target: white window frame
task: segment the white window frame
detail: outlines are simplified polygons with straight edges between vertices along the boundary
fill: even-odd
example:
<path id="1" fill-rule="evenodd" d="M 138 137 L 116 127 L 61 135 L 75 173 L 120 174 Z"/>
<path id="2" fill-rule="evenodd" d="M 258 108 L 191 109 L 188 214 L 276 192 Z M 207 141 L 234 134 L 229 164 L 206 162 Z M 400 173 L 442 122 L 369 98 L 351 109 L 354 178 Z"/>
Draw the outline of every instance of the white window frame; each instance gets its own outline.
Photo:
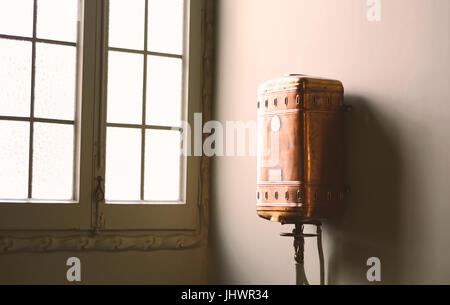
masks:
<path id="1" fill-rule="evenodd" d="M 94 96 L 89 94 L 88 88 L 93 74 L 93 58 L 88 55 L 95 52 L 93 43 L 84 43 L 88 41 L 93 41 L 95 37 L 93 32 L 86 29 L 95 28 L 93 19 L 89 18 L 96 1 L 81 0 L 80 11 L 78 25 L 77 58 L 77 86 L 76 99 L 75 136 L 76 140 L 74 161 L 74 200 L 67 201 L 27 200 L 3 200 L 0 204 L 0 229 L 5 230 L 62 230 L 77 229 L 86 230 L 91 227 L 90 207 L 89 203 L 92 191 L 90 182 L 91 178 L 90 165 L 92 161 L 92 138 L 87 131 L 93 129 L 93 108 L 88 106 L 94 102 Z M 33 37 L 35 44 L 37 38 Z M 35 12 L 33 18 L 37 18 Z"/>
<path id="2" fill-rule="evenodd" d="M 193 231 L 198 229 L 198 225 L 203 217 L 198 211 L 206 191 L 200 187 L 204 181 L 201 168 L 202 157 L 188 157 L 185 162 L 186 170 L 186 204 L 106 204 L 101 196 L 96 198 L 105 186 L 97 181 L 97 177 L 104 179 L 104 153 L 105 141 L 104 134 L 99 127 L 105 119 L 104 103 L 106 90 L 105 81 L 106 66 L 105 29 L 105 0 L 81 0 L 81 7 L 78 38 L 77 114 L 75 125 L 79 137 L 75 154 L 77 159 L 75 172 L 80 174 L 74 182 L 75 193 L 79 194 L 74 201 L 66 202 L 37 201 L 33 200 L 22 201 L 0 202 L 0 231 L 110 231 L 125 230 L 129 231 L 162 230 L 170 230 Z M 187 120 L 193 126 L 193 113 L 203 111 L 203 55 L 204 49 L 202 24 L 205 1 L 185 0 L 190 13 L 188 25 L 184 28 L 189 32 L 189 42 L 187 52 L 182 56 L 188 56 L 185 79 L 188 103 Z"/>
<path id="3" fill-rule="evenodd" d="M 199 220 L 198 215 L 199 190 L 197 186 L 200 174 L 200 158 L 183 156 L 181 164 L 183 175 L 181 185 L 181 191 L 182 201 L 177 202 L 151 201 L 142 200 L 138 201 L 116 201 L 106 202 L 102 199 L 98 203 L 98 211 L 97 216 L 101 218 L 96 221 L 102 230 L 121 230 L 146 229 L 150 230 L 161 229 L 195 230 Z M 202 59 L 201 36 L 201 16 L 202 1 L 184 0 L 184 35 L 182 60 L 183 70 L 182 102 L 183 112 L 182 120 L 186 120 L 193 126 L 194 112 L 201 112 L 202 88 L 201 82 L 202 76 L 201 63 Z M 104 128 L 98 128 L 96 136 L 100 153 L 96 160 L 96 177 L 101 177 L 103 182 L 105 176 L 106 130 L 107 88 L 107 74 L 108 50 L 117 48 L 108 48 L 107 30 L 103 40 L 103 59 L 101 72 L 103 76 L 101 107 L 97 109 L 96 117 L 101 121 L 95 124 Z M 108 13 L 107 0 L 103 9 L 103 27 L 108 28 Z"/>

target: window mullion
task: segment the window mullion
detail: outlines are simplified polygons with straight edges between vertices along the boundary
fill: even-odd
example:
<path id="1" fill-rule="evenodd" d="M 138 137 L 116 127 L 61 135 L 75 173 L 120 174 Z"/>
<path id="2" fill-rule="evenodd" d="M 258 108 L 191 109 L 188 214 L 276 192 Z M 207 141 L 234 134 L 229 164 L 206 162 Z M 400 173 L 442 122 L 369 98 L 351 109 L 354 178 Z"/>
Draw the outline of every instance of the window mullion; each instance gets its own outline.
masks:
<path id="1" fill-rule="evenodd" d="M 36 36 L 37 14 L 37 0 L 34 0 L 33 7 L 34 5 L 33 12 L 33 24 L 32 56 L 31 79 L 31 86 L 30 109 L 30 124 L 29 147 L 29 155 L 28 188 L 28 198 L 32 199 L 32 192 L 33 156 L 33 149 L 34 127 L 34 113 L 35 91 L 35 83 L 36 49 Z"/>
<path id="2" fill-rule="evenodd" d="M 106 131 L 107 121 L 106 117 L 107 107 L 107 100 L 108 66 L 108 50 L 107 46 L 108 44 L 109 34 L 107 30 L 109 22 L 109 1 L 98 1 L 97 28 L 97 34 L 101 37 L 100 42 L 96 51 L 97 56 L 98 56 L 96 61 L 100 63 L 100 79 L 95 79 L 101 89 L 99 100 L 98 113 L 97 117 L 98 121 L 97 130 L 98 134 L 97 141 L 97 160 L 96 175 L 94 176 L 101 175 L 104 179 L 105 175 L 105 164 L 106 160 L 105 156 L 106 148 Z M 94 183 L 96 178 L 94 177 Z"/>
<path id="3" fill-rule="evenodd" d="M 160 52 L 156 52 L 148 50 L 138 50 L 125 48 L 117 47 L 113 47 L 109 46 L 107 50 L 114 51 L 128 53 L 143 54 L 148 55 L 152 55 L 162 57 L 177 58 L 181 59 L 184 57 L 183 56 L 179 54 L 175 54 Z"/>
<path id="4" fill-rule="evenodd" d="M 143 91 L 142 89 L 143 94 L 142 113 L 142 125 L 141 156 L 141 178 L 140 195 L 140 199 L 144 201 L 144 194 L 145 172 L 145 155 L 146 135 L 146 131 L 145 127 L 146 123 L 146 112 L 147 80 L 147 57 L 146 53 L 148 48 L 148 0 L 145 0 L 145 8 L 144 31 L 144 42 L 143 75 Z"/>

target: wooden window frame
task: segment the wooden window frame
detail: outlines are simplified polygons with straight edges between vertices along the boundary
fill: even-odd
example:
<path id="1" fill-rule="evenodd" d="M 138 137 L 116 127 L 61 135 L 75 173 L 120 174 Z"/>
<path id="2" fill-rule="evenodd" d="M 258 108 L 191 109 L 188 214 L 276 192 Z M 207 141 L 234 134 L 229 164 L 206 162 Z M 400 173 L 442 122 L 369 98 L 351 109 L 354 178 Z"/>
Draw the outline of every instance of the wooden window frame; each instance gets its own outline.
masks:
<path id="1" fill-rule="evenodd" d="M 55 204 L 51 202 L 32 202 L 0 203 L 0 252 L 91 250 L 97 251 L 174 249 L 198 246 L 206 240 L 208 217 L 209 185 L 209 157 L 187 157 L 187 190 L 192 189 L 194 196 L 186 195 L 187 204 L 179 205 L 156 204 L 146 205 L 139 204 L 125 205 L 106 204 L 100 195 L 103 190 L 102 181 L 96 177 L 104 177 L 104 151 L 105 139 L 100 127 L 105 118 L 105 112 L 102 108 L 105 95 L 104 75 L 105 71 L 104 23 L 104 0 L 82 0 L 78 48 L 78 72 L 77 81 L 83 85 L 78 87 L 78 115 L 75 119 L 76 128 L 82 134 L 78 138 L 76 153 L 80 160 L 75 171 L 80 173 L 78 178 L 79 196 L 75 202 Z M 188 81 L 190 102 L 187 120 L 192 123 L 195 112 L 202 112 L 204 121 L 209 120 L 212 96 L 212 73 L 214 4 L 214 0 L 186 0 L 192 13 L 193 8 L 196 12 L 195 18 L 190 18 L 189 29 L 198 31 L 193 39 L 191 35 L 189 54 L 189 71 L 197 74 Z M 199 103 L 193 104 L 194 99 Z"/>
<path id="2" fill-rule="evenodd" d="M 20 36 L 16 35 L 0 34 L 0 38 L 18 41 L 24 41 L 31 42 L 32 48 L 31 71 L 30 112 L 27 117 L 17 116 L 6 116 L 0 115 L 0 120 L 30 122 L 28 165 L 28 199 L 0 199 L 0 203 L 11 203 L 15 204 L 20 203 L 75 203 L 79 202 L 79 171 L 75 170 L 78 166 L 77 162 L 80 161 L 78 144 L 76 140 L 79 136 L 80 129 L 75 116 L 73 120 L 61 119 L 41 118 L 35 116 L 35 95 L 36 73 L 36 45 L 39 43 L 62 46 L 69 46 L 77 48 L 77 63 L 80 58 L 78 54 L 80 50 L 79 43 L 84 38 L 80 33 L 83 28 L 78 20 L 78 33 L 77 42 L 72 42 L 48 39 L 37 38 L 37 4 L 38 0 L 33 0 L 33 10 L 32 33 L 32 37 Z M 34 123 L 45 123 L 69 125 L 74 125 L 74 175 L 72 190 L 72 198 L 65 200 L 43 200 L 32 198 L 33 178 L 33 161 Z M 80 93 L 76 91 L 74 113 L 78 113 L 77 105 L 80 103 L 78 94 Z M 77 79 L 77 88 L 80 83 Z"/>
<path id="3" fill-rule="evenodd" d="M 139 51 L 108 46 L 108 1 L 103 2 L 102 13 L 102 26 L 105 34 L 102 38 L 102 64 L 98 73 L 103 75 L 102 80 L 101 102 L 96 109 L 96 131 L 96 140 L 99 151 L 96 160 L 96 175 L 103 181 L 105 176 L 106 126 L 132 127 L 132 124 L 115 124 L 107 123 L 106 117 L 107 99 L 107 73 L 108 51 L 116 51 L 138 53 L 144 55 L 154 55 L 181 58 L 183 62 L 183 96 L 182 106 L 184 110 L 182 119 L 187 120 L 193 127 L 194 113 L 202 111 L 202 89 L 201 82 L 195 81 L 202 79 L 201 25 L 202 1 L 184 0 L 184 28 L 183 55 L 178 55 L 154 52 L 149 52 L 145 42 L 143 51 Z M 192 231 L 196 229 L 199 220 L 198 213 L 199 190 L 198 186 L 201 164 L 201 157 L 182 157 L 182 163 L 184 174 L 181 185 L 182 200 L 177 202 L 149 201 L 144 200 L 134 201 L 111 201 L 99 200 L 97 207 L 97 218 L 92 220 L 103 230 L 157 230 L 164 229 Z M 170 130 L 171 126 L 160 126 L 144 125 L 145 117 L 143 117 L 143 122 L 136 127 L 147 129 L 161 129 Z M 143 157 L 145 148 L 143 145 L 141 153 Z M 141 196 L 144 183 L 141 181 Z M 145 0 L 147 9 L 149 0 Z M 144 68 L 146 65 L 146 59 L 144 59 Z M 145 108 L 142 115 L 145 116 Z M 147 36 L 145 31 L 145 41 Z"/>
<path id="4" fill-rule="evenodd" d="M 0 205 L 0 230 L 63 230 L 78 229 L 85 230 L 91 227 L 90 216 L 91 209 L 89 205 L 92 191 L 90 182 L 91 178 L 91 170 L 89 164 L 92 164 L 93 144 L 93 139 L 88 131 L 93 129 L 93 108 L 88 106 L 94 102 L 94 96 L 89 95 L 90 90 L 89 86 L 93 85 L 92 79 L 93 71 L 93 58 L 87 55 L 94 52 L 94 44 L 95 38 L 92 32 L 87 30 L 95 25 L 91 15 L 94 1 L 81 0 L 78 28 L 78 38 L 76 43 L 64 42 L 36 38 L 36 4 L 38 0 L 34 0 L 33 38 L 26 38 L 33 42 L 33 57 L 32 80 L 34 80 L 35 45 L 39 42 L 51 43 L 60 45 L 65 44 L 77 47 L 77 61 L 75 117 L 73 121 L 43 119 L 47 122 L 73 123 L 75 127 L 74 177 L 73 186 L 73 200 L 38 200 L 34 199 L 22 200 L 1 200 Z M 34 118 L 32 108 L 29 120 L 36 123 L 42 120 Z M 33 109 L 34 102 L 32 92 L 31 105 Z M 29 171 L 33 169 L 30 162 Z M 30 141 L 34 138 L 30 134 Z M 31 123 L 31 132 L 33 127 Z M 28 178 L 31 179 L 31 173 Z M 31 142 L 30 151 L 32 146 Z"/>

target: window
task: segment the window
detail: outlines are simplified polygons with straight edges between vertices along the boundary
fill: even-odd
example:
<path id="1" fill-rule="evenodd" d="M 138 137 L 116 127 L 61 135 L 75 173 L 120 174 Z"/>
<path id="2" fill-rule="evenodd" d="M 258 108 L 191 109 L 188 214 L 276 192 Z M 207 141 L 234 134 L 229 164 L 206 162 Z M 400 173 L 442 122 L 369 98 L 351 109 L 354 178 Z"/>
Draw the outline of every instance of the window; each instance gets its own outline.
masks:
<path id="1" fill-rule="evenodd" d="M 75 201 L 74 184 L 75 119 L 77 38 L 77 1 L 39 0 L 39 9 L 33 0 L 21 1 L 2 1 L 0 5 L 0 47 L 2 54 L 0 58 L 0 83 L 2 87 L 0 91 L 0 139 L 3 149 L 0 150 L 0 198 L 4 200 L 13 200 L 26 201 L 34 199 Z M 57 15 L 53 14 L 53 9 L 62 13 Z"/>
<path id="2" fill-rule="evenodd" d="M 163 1 L 157 0 L 137 1 L 109 0 L 108 60 L 106 109 L 107 107 L 106 134 L 106 165 L 105 190 L 107 203 L 119 203 L 140 201 L 144 203 L 160 202 L 175 203 L 183 201 L 181 180 L 184 169 L 180 155 L 181 121 L 184 117 L 183 104 L 183 62 L 185 58 L 183 50 L 184 6 L 182 0 Z"/>
<path id="3" fill-rule="evenodd" d="M 182 121 L 192 122 L 194 112 L 201 112 L 201 2 L 184 0 L 8 0 L 0 3 L 0 229 L 96 229 L 113 230 L 193 229 L 197 222 L 198 181 L 200 174 L 200 158 L 181 156 Z"/>

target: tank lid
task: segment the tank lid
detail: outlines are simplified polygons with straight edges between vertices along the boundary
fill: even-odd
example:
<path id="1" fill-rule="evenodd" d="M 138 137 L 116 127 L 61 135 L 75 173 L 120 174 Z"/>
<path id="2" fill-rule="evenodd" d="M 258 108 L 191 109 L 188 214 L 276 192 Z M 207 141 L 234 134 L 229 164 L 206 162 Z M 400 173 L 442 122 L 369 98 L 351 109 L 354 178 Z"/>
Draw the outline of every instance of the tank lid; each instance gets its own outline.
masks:
<path id="1" fill-rule="evenodd" d="M 284 74 L 284 77 L 279 78 L 266 81 L 259 86 L 258 90 L 258 94 L 271 92 L 291 90 L 295 90 L 301 87 L 307 89 L 310 87 L 334 87 L 339 90 L 342 89 L 342 84 L 340 81 L 336 80 L 319 77 L 311 76 L 303 74 L 289 73 L 291 74 Z"/>
<path id="2" fill-rule="evenodd" d="M 285 77 L 302 76 L 308 76 L 305 74 L 291 73 L 289 73 L 287 74 L 282 75 Z"/>

